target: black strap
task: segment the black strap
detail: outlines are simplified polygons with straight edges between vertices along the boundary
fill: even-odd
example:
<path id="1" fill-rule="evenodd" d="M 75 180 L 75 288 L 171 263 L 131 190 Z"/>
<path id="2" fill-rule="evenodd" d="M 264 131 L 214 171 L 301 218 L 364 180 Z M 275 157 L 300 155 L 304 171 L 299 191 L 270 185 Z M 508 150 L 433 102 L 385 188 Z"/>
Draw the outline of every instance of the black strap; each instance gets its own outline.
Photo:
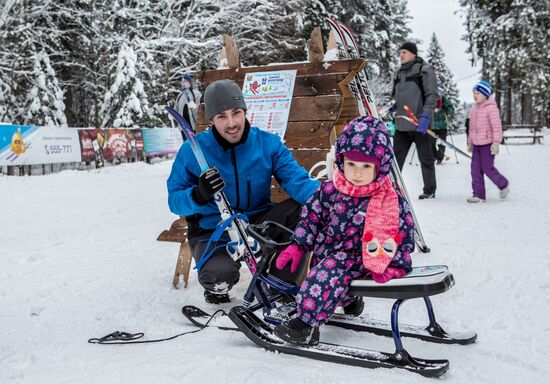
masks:
<path id="1" fill-rule="evenodd" d="M 148 340 L 134 341 L 143 337 L 144 333 L 139 332 L 134 334 L 125 332 L 116 331 L 105 336 L 98 338 L 92 338 L 88 340 L 88 343 L 95 344 L 131 344 L 152 343 L 171 340 L 181 336 L 189 334 L 196 333 L 202 330 L 207 327 L 212 320 L 219 314 L 224 315 L 228 315 L 224 310 L 220 309 L 210 316 L 204 327 L 165 338 L 159 339 Z"/>

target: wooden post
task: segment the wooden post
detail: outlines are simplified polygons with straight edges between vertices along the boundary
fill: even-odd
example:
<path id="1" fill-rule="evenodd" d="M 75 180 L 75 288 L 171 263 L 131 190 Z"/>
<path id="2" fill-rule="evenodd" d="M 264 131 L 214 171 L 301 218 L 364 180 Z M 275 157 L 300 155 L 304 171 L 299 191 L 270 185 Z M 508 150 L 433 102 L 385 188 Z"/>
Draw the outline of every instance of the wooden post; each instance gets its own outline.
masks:
<path id="1" fill-rule="evenodd" d="M 314 63 L 319 63 L 323 62 L 324 56 L 323 43 L 322 38 L 321 31 L 320 27 L 316 27 L 312 32 L 310 38 L 307 42 L 309 62 Z"/>
<path id="2" fill-rule="evenodd" d="M 228 65 L 230 69 L 236 69 L 240 68 L 240 63 L 239 52 L 234 40 L 234 39 L 227 35 L 223 35 L 224 40 L 225 52 L 227 56 Z"/>
<path id="3" fill-rule="evenodd" d="M 174 288 L 178 289 L 179 280 L 179 276 L 183 276 L 184 288 L 187 288 L 188 284 L 190 270 L 192 258 L 190 247 L 186 239 L 185 241 L 181 242 L 176 266 L 173 279 L 173 284 Z"/>

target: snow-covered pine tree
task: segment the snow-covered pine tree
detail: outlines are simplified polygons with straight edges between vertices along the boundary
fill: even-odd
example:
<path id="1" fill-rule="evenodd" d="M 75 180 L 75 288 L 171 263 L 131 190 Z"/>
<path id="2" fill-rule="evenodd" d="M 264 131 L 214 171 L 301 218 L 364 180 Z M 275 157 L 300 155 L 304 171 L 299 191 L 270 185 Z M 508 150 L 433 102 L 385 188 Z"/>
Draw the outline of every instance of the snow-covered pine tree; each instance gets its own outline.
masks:
<path id="1" fill-rule="evenodd" d="M 35 54 L 33 71 L 28 80 L 32 86 L 27 94 L 24 109 L 24 123 L 42 126 L 67 127 L 67 122 L 65 115 L 65 106 L 63 92 L 59 85 L 54 69 L 52 68 L 48 54 L 44 50 Z"/>
<path id="2" fill-rule="evenodd" d="M 451 71 L 445 61 L 445 54 L 439 42 L 435 33 L 433 33 L 430 42 L 429 48 L 425 59 L 430 65 L 436 74 L 438 82 L 438 86 L 441 86 L 445 91 L 445 96 L 452 104 L 455 109 L 455 113 L 453 119 L 449 122 L 451 127 L 462 125 L 462 122 L 458 120 L 462 114 L 460 110 L 461 106 L 460 101 L 460 97 L 458 87 L 454 79 Z"/>
<path id="3" fill-rule="evenodd" d="M 103 118 L 101 127 L 139 127 L 143 120 L 150 115 L 149 105 L 147 95 L 144 90 L 137 64 L 138 58 L 132 47 L 127 44 L 121 44 L 116 64 L 116 71 L 110 71 L 116 75 L 110 88 L 106 93 L 100 112 Z"/>
<path id="4" fill-rule="evenodd" d="M 550 27 L 550 5 L 546 2 L 538 0 L 513 0 L 496 2 L 488 0 L 460 0 L 460 4 L 466 8 L 465 23 L 467 34 L 464 38 L 469 44 L 469 52 L 474 60 L 481 60 L 482 66 L 483 78 L 491 82 L 496 90 L 496 99 L 503 113 L 505 123 L 532 122 L 546 124 L 550 115 L 550 97 L 546 90 L 550 81 L 549 63 L 550 59 L 550 51 L 540 48 L 548 46 L 548 31 Z M 523 108 L 522 114 L 513 115 L 514 107 L 521 104 Z"/>

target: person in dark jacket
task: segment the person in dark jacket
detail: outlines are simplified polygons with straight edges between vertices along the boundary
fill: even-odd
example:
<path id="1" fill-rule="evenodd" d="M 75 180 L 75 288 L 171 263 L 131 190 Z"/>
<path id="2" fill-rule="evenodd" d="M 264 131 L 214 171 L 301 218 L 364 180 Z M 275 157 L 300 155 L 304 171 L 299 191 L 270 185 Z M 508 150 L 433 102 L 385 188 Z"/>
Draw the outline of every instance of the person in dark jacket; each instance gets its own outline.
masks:
<path id="1" fill-rule="evenodd" d="M 438 87 L 438 96 L 439 94 L 434 113 L 434 133 L 443 140 L 446 140 L 449 126 L 449 121 L 454 115 L 454 108 L 449 99 L 445 96 L 445 92 L 442 87 Z M 433 139 L 433 152 L 437 164 L 441 164 L 445 158 L 445 145 L 439 144 Z"/>
<path id="2" fill-rule="evenodd" d="M 435 197 L 436 187 L 436 181 L 434 159 L 432 148 L 434 139 L 425 133 L 432 127 L 434 110 L 438 96 L 437 91 L 437 80 L 431 67 L 421 58 L 417 56 L 417 46 L 411 42 L 406 42 L 400 47 L 399 54 L 401 65 L 395 76 L 392 97 L 396 99 L 395 110 L 396 120 L 395 118 L 396 131 L 393 144 L 397 163 L 400 169 L 402 169 L 411 145 L 415 143 L 421 165 L 424 187 L 419 199 L 429 199 Z"/>
<path id="3" fill-rule="evenodd" d="M 247 107 L 240 89 L 236 83 L 230 80 L 221 80 L 209 84 L 205 91 L 204 99 L 206 116 L 211 124 L 211 128 L 198 134 L 196 138 L 210 167 L 208 171 L 202 173 L 198 163 L 194 156 L 189 142 L 184 142 L 177 155 L 167 182 L 169 208 L 174 213 L 188 218 L 188 239 L 195 261 L 199 262 L 208 240 L 221 218 L 218 208 L 212 198 L 214 194 L 222 189 L 234 211 L 245 214 L 251 223 L 270 219 L 293 229 L 299 220 L 301 207 L 321 183 L 309 178 L 307 171 L 296 162 L 288 149 L 277 135 L 250 126 L 246 116 Z M 199 282 L 205 289 L 206 302 L 217 303 L 230 301 L 228 292 L 239 279 L 240 262 L 233 261 L 224 247 L 219 247 L 199 270 Z M 275 205 L 270 202 L 272 175 L 292 198 Z M 273 268 L 273 273 L 286 281 L 294 282 L 302 272 L 290 273 L 290 268 L 281 272 Z M 229 240 L 225 233 L 221 240 Z"/>

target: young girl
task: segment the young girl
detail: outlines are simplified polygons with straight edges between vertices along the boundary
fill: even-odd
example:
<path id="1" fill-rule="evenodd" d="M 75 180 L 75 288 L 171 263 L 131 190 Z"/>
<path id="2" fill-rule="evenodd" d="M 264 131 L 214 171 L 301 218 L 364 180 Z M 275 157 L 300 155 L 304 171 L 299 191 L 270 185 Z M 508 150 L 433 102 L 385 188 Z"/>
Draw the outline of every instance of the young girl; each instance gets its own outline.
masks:
<path id="1" fill-rule="evenodd" d="M 499 114 L 499 110 L 495 101 L 489 98 L 492 91 L 490 84 L 484 81 L 480 81 L 473 87 L 473 96 L 475 103 L 471 109 L 469 115 L 468 151 L 472 153 L 471 169 L 473 196 L 466 200 L 470 203 L 475 203 L 484 202 L 486 198 L 486 194 L 484 180 L 484 174 L 500 189 L 500 198 L 506 198 L 509 193 L 509 182 L 494 166 L 494 159 L 499 151 L 499 144 L 502 140 L 502 127 Z"/>
<path id="2" fill-rule="evenodd" d="M 275 334 L 286 341 L 306 345 L 315 345 L 319 339 L 318 327 L 327 322 L 337 307 L 353 300 L 346 296 L 353 279 L 364 278 L 370 274 L 376 282 L 383 283 L 393 278 L 401 277 L 411 270 L 410 254 L 414 249 L 414 232 L 412 215 L 405 199 L 394 190 L 389 175 L 393 153 L 385 126 L 381 121 L 368 117 L 358 117 L 349 123 L 337 139 L 336 148 L 336 167 L 332 180 L 324 182 L 303 207 L 301 221 L 294 232 L 293 241 L 277 258 L 276 267 L 281 269 L 291 261 L 291 271 L 296 269 L 305 253 L 312 250 L 311 270 L 302 284 L 296 297 L 297 317 L 276 327 Z M 361 312 L 363 306 L 355 301 L 343 308 L 357 315 Z"/>

